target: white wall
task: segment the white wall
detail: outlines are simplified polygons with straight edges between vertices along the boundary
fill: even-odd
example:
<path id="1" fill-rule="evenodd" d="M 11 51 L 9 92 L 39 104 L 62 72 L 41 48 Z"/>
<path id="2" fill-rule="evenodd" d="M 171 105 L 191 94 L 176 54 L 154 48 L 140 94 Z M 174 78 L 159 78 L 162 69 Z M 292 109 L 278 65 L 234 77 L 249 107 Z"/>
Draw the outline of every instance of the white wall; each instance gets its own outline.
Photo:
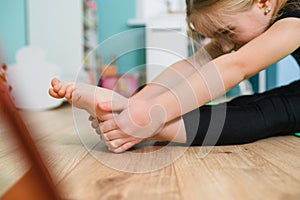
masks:
<path id="1" fill-rule="evenodd" d="M 62 69 L 62 77 L 74 78 L 83 60 L 83 36 L 82 13 L 82 0 L 28 0 L 28 36 L 29 44 L 31 45 L 40 47 L 44 51 L 48 61 L 57 65 Z"/>
<path id="2" fill-rule="evenodd" d="M 184 12 L 185 8 L 185 0 L 136 0 L 136 18 L 140 19 L 144 19 L 146 20 L 152 17 L 154 17 L 158 16 L 162 14 L 166 14 L 169 10 L 172 11 L 180 11 Z M 171 5 L 168 8 L 167 4 Z"/>

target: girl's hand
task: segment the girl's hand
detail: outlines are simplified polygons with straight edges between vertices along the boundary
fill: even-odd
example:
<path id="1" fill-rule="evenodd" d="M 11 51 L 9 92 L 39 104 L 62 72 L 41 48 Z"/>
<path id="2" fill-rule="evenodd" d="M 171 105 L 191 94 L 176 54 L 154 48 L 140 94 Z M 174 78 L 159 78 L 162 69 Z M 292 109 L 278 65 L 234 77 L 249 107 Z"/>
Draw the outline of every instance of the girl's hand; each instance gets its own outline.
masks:
<path id="1" fill-rule="evenodd" d="M 100 124 L 99 120 L 95 117 L 94 117 L 91 115 L 90 114 L 89 118 L 88 118 L 91 123 L 91 127 L 94 128 L 97 134 L 100 135 L 101 140 L 102 140 L 102 136 L 100 128 Z"/>
<path id="2" fill-rule="evenodd" d="M 107 132 L 102 135 L 102 139 L 105 143 L 109 150 L 115 153 L 120 153 L 125 151 L 129 149 L 135 145 L 143 141 L 144 139 L 132 137 L 133 136 L 128 135 L 120 130 L 118 128 L 117 130 L 113 130 L 109 132 Z"/>
<path id="3" fill-rule="evenodd" d="M 91 123 L 92 128 L 94 128 L 97 134 L 100 135 L 101 141 L 102 139 L 102 133 L 100 129 L 100 123 L 106 121 L 114 119 L 119 113 L 121 111 L 113 111 L 109 109 L 105 110 L 100 107 L 99 105 L 103 103 L 99 103 L 96 107 L 96 116 L 91 115 L 89 116 L 89 120 Z M 126 105 L 125 101 L 114 101 L 114 103 L 119 104 L 120 107 L 121 105 L 125 107 Z M 109 104 L 109 102 L 105 102 L 104 104 Z"/>
<path id="4" fill-rule="evenodd" d="M 150 100 L 149 101 L 139 100 L 133 99 L 135 100 L 130 100 L 127 108 L 123 110 L 120 114 L 109 120 L 103 122 L 101 126 L 101 131 L 104 133 L 114 130 L 118 129 L 122 132 L 133 137 L 138 138 L 148 138 L 156 134 L 165 124 L 166 114 L 162 106 L 156 104 Z M 109 102 L 105 104 L 111 106 L 105 107 L 113 110 L 117 110 L 121 108 L 117 106 L 115 109 L 113 102 Z M 101 109 L 103 107 L 100 105 Z"/>
<path id="5" fill-rule="evenodd" d="M 131 136 L 126 134 L 119 130 L 114 130 L 107 132 L 104 135 L 102 130 L 101 132 L 102 127 L 101 124 L 98 119 L 90 115 L 89 120 L 91 122 L 91 126 L 95 129 L 96 133 L 99 135 L 101 140 L 104 141 L 109 151 L 111 151 L 115 153 L 120 153 L 125 151 L 129 149 L 135 145 L 143 141 L 143 139 L 139 138 L 135 138 Z"/>

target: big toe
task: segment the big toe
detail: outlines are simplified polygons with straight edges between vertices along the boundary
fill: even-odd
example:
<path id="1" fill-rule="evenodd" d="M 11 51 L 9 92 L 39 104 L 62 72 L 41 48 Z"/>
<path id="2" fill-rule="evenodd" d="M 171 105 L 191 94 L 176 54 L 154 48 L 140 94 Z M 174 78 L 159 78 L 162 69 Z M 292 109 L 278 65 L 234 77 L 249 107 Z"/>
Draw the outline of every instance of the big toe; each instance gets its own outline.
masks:
<path id="1" fill-rule="evenodd" d="M 59 83 L 60 83 L 60 80 L 57 78 L 53 78 L 51 82 L 51 84 L 53 87 Z"/>

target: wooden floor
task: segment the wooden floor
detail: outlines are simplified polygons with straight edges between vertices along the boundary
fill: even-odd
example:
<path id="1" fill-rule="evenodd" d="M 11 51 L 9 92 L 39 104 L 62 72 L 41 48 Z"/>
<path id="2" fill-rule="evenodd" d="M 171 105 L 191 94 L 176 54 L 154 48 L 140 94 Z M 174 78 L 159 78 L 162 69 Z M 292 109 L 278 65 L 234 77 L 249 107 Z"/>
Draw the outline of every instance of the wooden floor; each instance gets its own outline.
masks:
<path id="1" fill-rule="evenodd" d="M 141 147 L 122 154 L 113 154 L 108 152 L 93 133 L 87 122 L 87 116 L 80 112 L 72 110 L 68 104 L 56 109 L 48 111 L 30 112 L 21 111 L 34 138 L 42 152 L 42 156 L 47 164 L 53 179 L 63 199 L 93 200 L 112 199 L 120 200 L 125 199 L 155 199 L 172 200 L 181 199 L 185 200 L 202 199 L 208 200 L 213 199 L 231 200 L 264 199 L 289 199 L 296 200 L 300 199 L 300 139 L 293 136 L 272 138 L 263 140 L 250 144 L 235 146 L 223 146 L 211 148 L 194 147 L 190 148 L 175 146 L 162 147 L 158 146 L 151 146 Z M 18 153 L 18 149 L 13 141 L 9 137 L 9 130 L 1 123 L 0 148 L 0 196 L 12 186 L 29 168 L 24 159 Z"/>

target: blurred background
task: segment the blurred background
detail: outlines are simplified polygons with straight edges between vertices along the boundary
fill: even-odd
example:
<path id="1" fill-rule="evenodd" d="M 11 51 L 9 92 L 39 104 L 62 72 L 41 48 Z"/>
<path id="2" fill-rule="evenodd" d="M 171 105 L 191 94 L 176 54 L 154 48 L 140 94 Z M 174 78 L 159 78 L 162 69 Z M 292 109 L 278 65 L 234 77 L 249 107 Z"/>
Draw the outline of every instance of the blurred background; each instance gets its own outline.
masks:
<path id="1" fill-rule="evenodd" d="M 101 85 L 108 88 L 112 88 L 126 96 L 130 96 L 138 87 L 150 81 L 170 64 L 191 54 L 190 43 L 186 37 L 185 12 L 185 0 L 56 0 L 11 0 L 0 2 L 0 43 L 4 53 L 4 61 L 8 66 L 8 78 L 14 74 L 14 79 L 11 83 L 16 90 L 23 85 L 25 77 L 30 77 L 31 85 L 39 85 L 40 81 L 46 79 L 48 83 L 54 75 L 65 81 L 81 81 Z M 249 92 L 263 91 L 289 82 L 299 77 L 299 70 L 296 63 L 292 58 L 288 57 L 262 73 L 250 79 L 246 85 L 234 89 L 231 94 L 240 94 L 242 90 L 253 89 Z M 43 91 L 43 95 L 47 95 L 44 91 L 49 85 L 32 88 L 36 94 Z M 172 52 L 152 50 L 156 48 L 164 49 Z M 28 105 L 20 105 L 19 107 L 28 107 Z M 46 107 L 41 104 L 41 108 Z"/>

